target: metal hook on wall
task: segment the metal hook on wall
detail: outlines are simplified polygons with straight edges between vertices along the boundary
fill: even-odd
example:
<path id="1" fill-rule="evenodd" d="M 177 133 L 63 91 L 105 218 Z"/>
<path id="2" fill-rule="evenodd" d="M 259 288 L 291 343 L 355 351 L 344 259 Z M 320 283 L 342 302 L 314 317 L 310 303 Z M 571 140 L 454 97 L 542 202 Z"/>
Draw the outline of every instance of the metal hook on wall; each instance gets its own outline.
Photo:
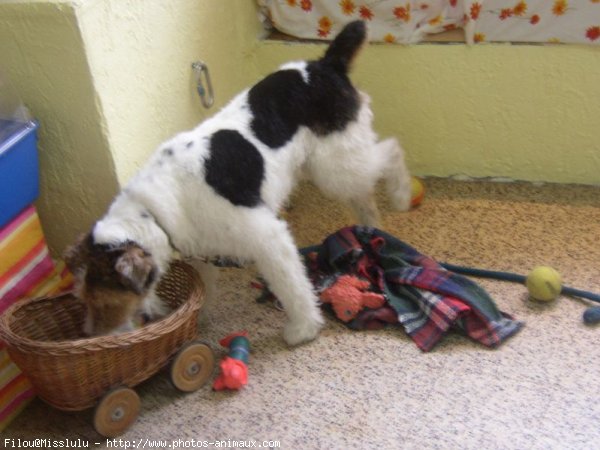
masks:
<path id="1" fill-rule="evenodd" d="M 203 61 L 197 61 L 192 63 L 192 69 L 194 73 L 196 81 L 196 88 L 201 100 L 203 106 L 208 109 L 214 104 L 214 94 L 210 77 L 208 67 Z"/>

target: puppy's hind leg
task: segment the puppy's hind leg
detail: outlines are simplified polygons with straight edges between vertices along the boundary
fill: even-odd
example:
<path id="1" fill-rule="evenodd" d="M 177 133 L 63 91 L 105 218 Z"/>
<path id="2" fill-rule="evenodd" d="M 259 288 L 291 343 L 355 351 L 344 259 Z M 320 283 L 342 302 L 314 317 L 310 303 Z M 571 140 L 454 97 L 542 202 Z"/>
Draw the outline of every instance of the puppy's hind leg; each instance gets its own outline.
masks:
<path id="1" fill-rule="evenodd" d="M 377 143 L 377 150 L 383 153 L 387 163 L 384 169 L 384 176 L 386 183 L 386 189 L 389 197 L 394 208 L 401 211 L 406 211 L 410 208 L 411 198 L 411 177 L 405 162 L 403 149 L 395 138 L 390 138 Z"/>
<path id="2" fill-rule="evenodd" d="M 358 224 L 375 227 L 379 226 L 380 215 L 374 194 L 377 180 L 382 176 L 382 169 L 377 162 L 382 158 L 372 159 L 363 155 L 364 151 L 341 146 L 334 147 L 337 153 L 325 151 L 313 154 L 312 159 L 307 167 L 311 179 L 324 195 L 331 199 L 340 200 L 353 209 Z M 344 163 L 340 164 L 341 159 Z"/>
<path id="3" fill-rule="evenodd" d="M 390 138 L 375 144 L 375 148 L 371 160 L 376 175 L 385 179 L 387 192 L 393 208 L 404 212 L 410 208 L 411 196 L 411 181 L 410 174 L 404 160 L 404 152 L 396 139 Z M 348 189 L 349 192 L 355 191 L 349 202 L 357 215 L 360 224 L 369 226 L 378 227 L 380 220 L 380 216 L 373 192 L 375 188 L 374 180 L 372 185 L 368 185 L 361 190 L 356 187 L 360 184 L 355 184 L 354 189 Z M 356 170 L 357 178 L 361 172 Z"/>
<path id="4" fill-rule="evenodd" d="M 380 223 L 380 213 L 373 193 L 369 192 L 353 198 L 349 202 L 356 215 L 358 220 L 358 224 L 373 227 L 378 227 Z"/>
<path id="5" fill-rule="evenodd" d="M 271 291 L 280 301 L 287 316 L 287 322 L 284 328 L 284 339 L 290 345 L 295 345 L 312 340 L 317 336 L 324 323 L 317 297 L 313 291 L 313 287 L 307 276 L 305 267 L 286 224 L 271 213 L 262 215 L 258 229 L 248 230 L 252 238 L 251 249 L 257 268 L 268 284 Z"/>

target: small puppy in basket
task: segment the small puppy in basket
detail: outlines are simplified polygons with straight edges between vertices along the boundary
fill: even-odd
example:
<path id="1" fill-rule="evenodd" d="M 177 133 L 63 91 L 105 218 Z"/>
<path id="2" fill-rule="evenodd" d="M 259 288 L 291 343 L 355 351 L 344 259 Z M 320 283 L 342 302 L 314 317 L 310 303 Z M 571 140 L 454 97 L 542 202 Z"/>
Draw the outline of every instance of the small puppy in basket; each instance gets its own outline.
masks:
<path id="1" fill-rule="evenodd" d="M 376 182 L 384 177 L 394 208 L 407 211 L 410 204 L 410 178 L 401 147 L 393 138 L 380 142 L 372 127 L 372 113 L 367 95 L 356 90 L 349 80 L 348 71 L 354 58 L 366 40 L 367 30 L 363 21 L 355 21 L 344 27 L 319 60 L 288 63 L 236 97 L 217 114 L 190 131 L 180 133 L 160 146 L 145 166 L 116 198 L 105 216 L 84 236 L 66 252 L 65 258 L 76 279 L 76 294 L 88 304 L 87 334 L 94 335 L 132 330 L 132 317 L 142 311 L 155 319 L 165 313 L 154 290 L 175 250 L 185 257 L 203 260 L 224 256 L 239 261 L 252 261 L 284 308 L 287 318 L 283 335 L 290 346 L 315 339 L 323 323 L 318 301 L 287 225 L 277 216 L 302 172 L 326 195 L 344 201 L 353 208 L 361 224 L 375 226 L 378 222 L 378 210 L 373 196 Z"/>

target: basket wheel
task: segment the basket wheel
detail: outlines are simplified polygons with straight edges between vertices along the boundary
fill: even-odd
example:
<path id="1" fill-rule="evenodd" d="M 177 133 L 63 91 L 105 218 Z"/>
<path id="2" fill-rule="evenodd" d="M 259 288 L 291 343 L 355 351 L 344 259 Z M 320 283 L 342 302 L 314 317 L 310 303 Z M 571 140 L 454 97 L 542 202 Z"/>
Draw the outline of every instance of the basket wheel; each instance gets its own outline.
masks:
<path id="1" fill-rule="evenodd" d="M 170 376 L 172 382 L 176 388 L 184 392 L 192 392 L 204 385 L 213 372 L 215 362 L 213 353 L 209 346 L 203 343 L 197 342 L 192 342 L 181 349 L 176 356 L 171 366 Z"/>
<path id="2" fill-rule="evenodd" d="M 105 395 L 97 406 L 94 415 L 94 427 L 99 434 L 105 437 L 116 437 L 123 433 L 137 418 L 140 408 L 140 399 L 137 393 L 132 389 L 125 387 L 120 387 L 109 392 Z"/>

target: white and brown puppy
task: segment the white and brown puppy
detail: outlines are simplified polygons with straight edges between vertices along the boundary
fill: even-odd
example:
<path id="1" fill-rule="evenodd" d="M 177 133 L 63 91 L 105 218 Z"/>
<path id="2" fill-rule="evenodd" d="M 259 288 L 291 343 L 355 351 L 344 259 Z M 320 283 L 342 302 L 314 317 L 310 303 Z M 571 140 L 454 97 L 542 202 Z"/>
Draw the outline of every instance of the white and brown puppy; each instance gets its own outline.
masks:
<path id="1" fill-rule="evenodd" d="M 130 329 L 132 314 L 141 309 L 155 316 L 161 313 L 153 289 L 167 267 L 174 248 L 187 258 L 210 258 L 225 256 L 242 261 L 253 261 L 273 292 L 281 301 L 288 319 L 284 329 L 284 339 L 292 345 L 315 339 L 323 322 L 317 299 L 286 223 L 277 214 L 303 172 L 327 195 L 342 200 L 354 208 L 360 222 L 365 225 L 377 225 L 378 211 L 372 195 L 378 179 L 385 177 L 393 205 L 400 210 L 408 209 L 410 201 L 410 180 L 400 145 L 393 139 L 380 142 L 372 127 L 372 116 L 368 96 L 355 90 L 348 77 L 350 63 L 366 39 L 366 25 L 357 20 L 347 25 L 333 41 L 322 58 L 315 61 L 289 63 L 240 94 L 218 113 L 191 131 L 181 133 L 161 145 L 146 165 L 117 197 L 104 217 L 66 253 L 66 261 L 77 278 L 77 294 L 89 303 L 88 333 L 99 334 Z"/>

